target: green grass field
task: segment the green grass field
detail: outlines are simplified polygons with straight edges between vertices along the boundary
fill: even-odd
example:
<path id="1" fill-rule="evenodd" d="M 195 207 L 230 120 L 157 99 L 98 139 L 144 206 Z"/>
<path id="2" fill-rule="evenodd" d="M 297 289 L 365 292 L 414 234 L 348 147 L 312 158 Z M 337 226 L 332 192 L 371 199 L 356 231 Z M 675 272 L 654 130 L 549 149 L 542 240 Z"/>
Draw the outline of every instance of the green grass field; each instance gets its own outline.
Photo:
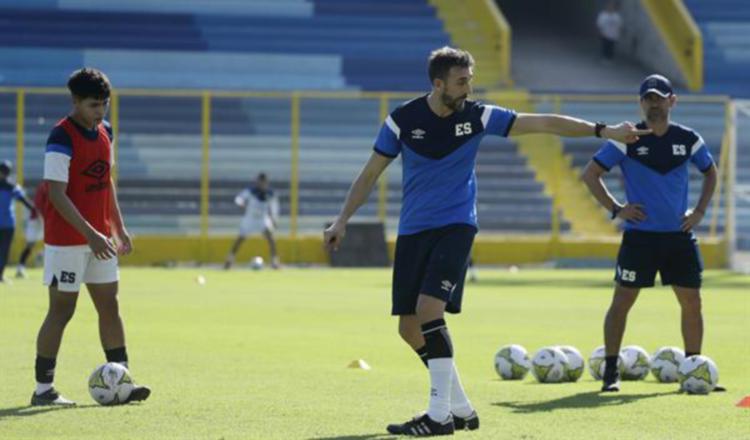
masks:
<path id="1" fill-rule="evenodd" d="M 390 271 L 382 270 L 289 269 L 277 272 L 126 268 L 122 271 L 121 300 L 134 379 L 151 386 L 155 392 L 145 404 L 101 408 L 90 399 L 86 386 L 88 375 L 103 359 L 93 306 L 84 293 L 80 299 L 77 313 L 67 330 L 58 361 L 56 387 L 80 405 L 73 409 L 29 408 L 28 404 L 33 385 L 34 340 L 47 306 L 39 271 L 31 271 L 31 278 L 0 289 L 0 439 L 32 438 L 181 439 L 388 439 L 383 427 L 388 423 L 402 421 L 427 407 L 428 376 L 424 367 L 397 335 L 395 318 L 390 317 Z M 706 329 L 704 353 L 716 360 L 726 392 L 697 397 L 677 394 L 675 384 L 658 384 L 650 377 L 646 382 L 626 382 L 620 394 L 599 396 L 597 383 L 586 373 L 578 383 L 539 385 L 530 376 L 521 382 L 501 382 L 493 368 L 494 353 L 502 344 L 519 343 L 532 352 L 545 345 L 573 344 L 586 356 L 601 343 L 602 320 L 611 295 L 611 271 L 519 271 L 482 270 L 480 283 L 467 287 L 463 314 L 448 318 L 464 386 L 481 416 L 481 430 L 456 433 L 459 438 L 514 439 L 750 439 L 750 409 L 735 408 L 735 403 L 750 393 L 750 278 L 724 272 L 706 274 L 704 304 Z M 678 306 L 670 290 L 658 288 L 645 291 L 631 313 L 624 344 L 639 344 L 651 352 L 663 345 L 681 346 Z M 368 371 L 346 368 L 350 361 L 362 358 L 373 367 Z M 195 283 L 198 274 L 205 274 L 206 285 Z"/>

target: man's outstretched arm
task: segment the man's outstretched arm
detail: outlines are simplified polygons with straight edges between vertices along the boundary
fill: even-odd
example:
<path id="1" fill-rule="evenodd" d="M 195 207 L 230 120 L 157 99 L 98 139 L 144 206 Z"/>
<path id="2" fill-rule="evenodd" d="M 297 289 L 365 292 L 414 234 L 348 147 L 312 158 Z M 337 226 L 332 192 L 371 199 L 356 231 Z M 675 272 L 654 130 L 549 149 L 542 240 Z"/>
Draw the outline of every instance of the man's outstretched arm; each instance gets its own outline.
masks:
<path id="1" fill-rule="evenodd" d="M 352 184 L 346 197 L 343 207 L 331 226 L 324 231 L 324 244 L 328 250 L 336 250 L 344 237 L 346 224 L 356 211 L 367 199 L 378 178 L 393 159 L 385 156 L 377 152 L 373 152 L 368 161 L 364 166 L 357 177 Z"/>
<path id="2" fill-rule="evenodd" d="M 519 113 L 516 118 L 509 133 L 510 137 L 525 134 L 553 134 L 568 137 L 580 137 L 595 136 L 596 124 L 582 119 L 561 115 L 549 114 Z M 599 136 L 625 143 L 631 143 L 638 140 L 639 136 L 650 134 L 651 129 L 638 129 L 630 122 L 626 121 L 616 125 L 608 125 L 602 128 Z"/>

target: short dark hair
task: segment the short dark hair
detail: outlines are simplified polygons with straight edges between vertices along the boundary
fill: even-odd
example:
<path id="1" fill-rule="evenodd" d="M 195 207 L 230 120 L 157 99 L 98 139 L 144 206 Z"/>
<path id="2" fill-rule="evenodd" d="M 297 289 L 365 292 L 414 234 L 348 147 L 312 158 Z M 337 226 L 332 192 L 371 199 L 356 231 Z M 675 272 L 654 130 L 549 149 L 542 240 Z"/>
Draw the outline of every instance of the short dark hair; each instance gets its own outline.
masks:
<path id="1" fill-rule="evenodd" d="M 0 173 L 6 174 L 7 175 L 11 173 L 13 165 L 11 164 L 13 163 L 8 160 L 4 160 L 0 161 Z"/>
<path id="2" fill-rule="evenodd" d="M 106 100 L 110 97 L 111 89 L 111 84 L 107 76 L 102 72 L 93 68 L 82 68 L 72 73 L 67 83 L 67 86 L 72 95 L 83 99 L 90 98 Z"/>
<path id="3" fill-rule="evenodd" d="M 467 51 L 445 46 L 431 52 L 428 63 L 428 72 L 431 84 L 437 78 L 444 80 L 452 67 L 468 68 L 474 66 L 474 60 L 471 54 Z"/>
<path id="4" fill-rule="evenodd" d="M 258 174 L 257 179 L 260 181 L 265 181 L 267 180 L 267 176 L 266 173 L 262 172 Z"/>

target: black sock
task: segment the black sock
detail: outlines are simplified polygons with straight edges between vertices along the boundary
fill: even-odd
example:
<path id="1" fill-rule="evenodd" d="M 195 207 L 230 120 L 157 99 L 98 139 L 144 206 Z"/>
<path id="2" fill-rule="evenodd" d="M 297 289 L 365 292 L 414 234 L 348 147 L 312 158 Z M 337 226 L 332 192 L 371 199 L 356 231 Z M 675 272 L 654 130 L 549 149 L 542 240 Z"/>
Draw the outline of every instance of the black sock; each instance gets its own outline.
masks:
<path id="1" fill-rule="evenodd" d="M 107 362 L 112 362 L 119 363 L 123 365 L 127 368 L 128 360 L 127 352 L 125 347 L 114 348 L 108 350 L 104 349 Z"/>
<path id="2" fill-rule="evenodd" d="M 423 336 L 425 340 L 425 346 L 427 353 L 427 360 L 441 358 L 453 358 L 453 349 L 451 340 L 444 319 L 438 319 L 426 323 L 421 326 Z"/>
<path id="3" fill-rule="evenodd" d="M 25 266 L 28 258 L 31 252 L 31 247 L 26 247 L 22 252 L 22 253 L 19 260 L 19 264 L 23 266 Z"/>
<path id="4" fill-rule="evenodd" d="M 39 383 L 52 383 L 54 380 L 54 375 L 56 364 L 56 358 L 47 358 L 37 355 L 35 362 L 35 371 L 36 381 Z"/>
<path id="5" fill-rule="evenodd" d="M 610 356 L 605 356 L 605 372 L 609 371 L 612 372 L 618 371 L 617 370 L 618 355 L 614 355 Z"/>
<path id="6" fill-rule="evenodd" d="M 700 355 L 700 352 L 687 352 L 686 350 L 685 354 L 685 358 L 695 355 Z"/>
<path id="7" fill-rule="evenodd" d="M 426 366 L 428 366 L 428 361 L 427 357 L 428 355 L 426 345 L 415 350 L 420 359 L 424 364 Z"/>

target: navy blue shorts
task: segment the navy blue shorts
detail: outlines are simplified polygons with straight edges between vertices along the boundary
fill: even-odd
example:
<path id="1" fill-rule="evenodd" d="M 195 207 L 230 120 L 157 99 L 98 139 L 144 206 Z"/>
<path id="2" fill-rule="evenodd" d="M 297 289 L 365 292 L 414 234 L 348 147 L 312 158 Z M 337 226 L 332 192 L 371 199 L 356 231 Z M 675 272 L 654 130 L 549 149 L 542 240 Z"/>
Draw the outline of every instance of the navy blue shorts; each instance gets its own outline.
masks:
<path id="1" fill-rule="evenodd" d="M 638 288 L 654 286 L 656 273 L 660 274 L 662 285 L 671 285 L 690 288 L 701 288 L 703 264 L 696 238 L 692 232 L 653 232 L 633 230 L 629 230 L 624 233 L 617 261 L 615 281 L 622 286 Z"/>
<path id="2" fill-rule="evenodd" d="M 450 313 L 460 313 L 464 283 L 470 252 L 477 230 L 474 226 L 466 224 L 455 224 L 408 235 L 399 235 L 396 244 L 393 277 L 392 300 L 392 315 L 415 315 L 418 294 L 425 294 L 446 301 L 446 311 Z"/>

